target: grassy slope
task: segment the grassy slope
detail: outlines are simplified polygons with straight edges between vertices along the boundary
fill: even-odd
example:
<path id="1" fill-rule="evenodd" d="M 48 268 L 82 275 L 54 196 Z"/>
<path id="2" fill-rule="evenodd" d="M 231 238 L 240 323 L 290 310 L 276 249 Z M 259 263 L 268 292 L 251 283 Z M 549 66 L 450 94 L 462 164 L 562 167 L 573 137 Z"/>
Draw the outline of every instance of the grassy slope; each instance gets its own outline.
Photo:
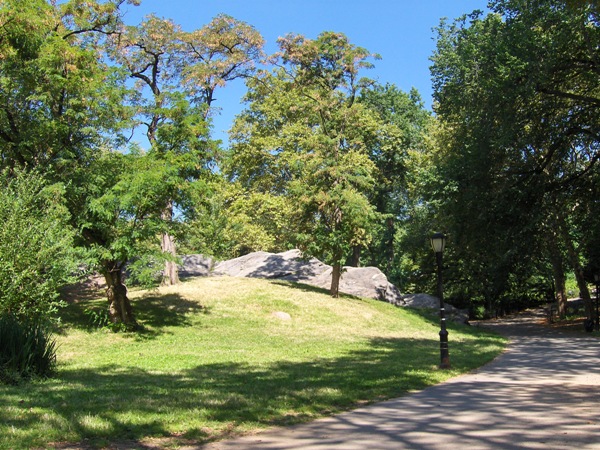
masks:
<path id="1" fill-rule="evenodd" d="M 66 311 L 64 328 L 58 336 L 60 364 L 58 378 L 21 387 L 0 386 L 0 448 L 28 448 L 62 442 L 84 442 L 93 447 L 124 440 L 172 446 L 216 439 L 269 426 L 296 423 L 422 388 L 467 371 L 492 359 L 503 347 L 502 339 L 468 327 L 450 326 L 451 371 L 439 371 L 439 324 L 434 314 L 427 316 L 377 301 L 347 297 L 333 299 L 313 288 L 255 279 L 205 278 L 188 281 L 180 286 L 152 291 L 131 293 L 138 319 L 146 327 L 142 334 L 117 334 L 89 328 L 83 311 L 91 306 L 104 307 L 102 299 L 75 303 Z M 278 311 L 289 313 L 292 320 L 283 320 L 272 315 Z"/>

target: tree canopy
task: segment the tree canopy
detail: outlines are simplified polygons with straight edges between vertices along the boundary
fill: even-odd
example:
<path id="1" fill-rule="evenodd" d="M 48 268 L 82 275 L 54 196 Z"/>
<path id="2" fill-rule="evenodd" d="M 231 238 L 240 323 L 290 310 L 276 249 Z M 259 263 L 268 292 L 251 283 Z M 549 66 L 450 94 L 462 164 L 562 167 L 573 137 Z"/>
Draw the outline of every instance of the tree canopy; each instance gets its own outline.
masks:
<path id="1" fill-rule="evenodd" d="M 597 170 L 599 131 L 598 103 L 600 90 L 597 54 L 600 36 L 597 11 L 591 5 L 572 9 L 559 0 L 528 3 L 508 0 L 490 1 L 491 14 L 473 13 L 451 24 L 442 23 L 432 67 L 437 114 L 443 126 L 440 157 L 441 181 L 447 185 L 438 191 L 444 196 L 444 214 L 450 218 L 448 225 L 461 253 L 460 260 L 463 271 L 467 266 L 472 288 L 479 290 L 491 302 L 513 295 L 515 290 L 527 291 L 539 273 L 539 259 L 548 260 L 544 249 L 556 250 L 554 262 L 567 258 L 578 279 L 581 295 L 590 300 L 573 236 L 574 229 L 570 219 L 575 209 L 590 199 L 586 193 Z"/>

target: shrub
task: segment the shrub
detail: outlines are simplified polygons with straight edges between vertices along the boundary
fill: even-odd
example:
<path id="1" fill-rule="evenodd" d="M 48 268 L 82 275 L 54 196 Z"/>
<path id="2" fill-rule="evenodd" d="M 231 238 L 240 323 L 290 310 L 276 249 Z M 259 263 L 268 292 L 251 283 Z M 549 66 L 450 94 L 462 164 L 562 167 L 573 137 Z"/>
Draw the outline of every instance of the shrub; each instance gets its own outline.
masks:
<path id="1" fill-rule="evenodd" d="M 17 384 L 22 380 L 34 378 L 47 378 L 53 374 L 56 364 L 56 342 L 48 328 L 41 321 L 19 321 L 14 315 L 1 315 L 0 320 L 0 382 L 7 384 Z"/>
<path id="2" fill-rule="evenodd" d="M 40 176 L 33 174 L 0 172 L 0 273 L 0 315 L 13 314 L 20 320 L 49 317 L 61 304 L 58 291 L 61 286 L 73 281 L 73 275 L 77 270 L 77 258 L 73 249 L 73 232 L 67 223 L 69 216 L 64 204 L 63 189 L 60 185 L 47 185 Z"/>

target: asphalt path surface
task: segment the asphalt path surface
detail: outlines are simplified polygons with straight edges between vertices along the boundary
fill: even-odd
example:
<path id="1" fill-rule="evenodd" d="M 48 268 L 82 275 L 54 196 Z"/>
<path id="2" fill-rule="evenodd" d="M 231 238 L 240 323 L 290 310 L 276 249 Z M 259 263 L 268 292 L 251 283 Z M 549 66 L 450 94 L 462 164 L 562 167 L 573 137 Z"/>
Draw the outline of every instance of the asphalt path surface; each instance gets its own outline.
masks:
<path id="1" fill-rule="evenodd" d="M 598 332 L 590 333 L 572 332 L 540 326 L 538 312 L 529 312 L 512 318 L 487 322 L 477 325 L 488 327 L 510 338 L 511 342 L 506 352 L 489 364 L 472 373 L 455 378 L 417 393 L 293 427 L 272 429 L 259 434 L 209 444 L 200 448 L 206 450 L 273 450 L 310 450 L 341 449 L 347 450 L 414 449 L 600 449 L 600 338 Z"/>

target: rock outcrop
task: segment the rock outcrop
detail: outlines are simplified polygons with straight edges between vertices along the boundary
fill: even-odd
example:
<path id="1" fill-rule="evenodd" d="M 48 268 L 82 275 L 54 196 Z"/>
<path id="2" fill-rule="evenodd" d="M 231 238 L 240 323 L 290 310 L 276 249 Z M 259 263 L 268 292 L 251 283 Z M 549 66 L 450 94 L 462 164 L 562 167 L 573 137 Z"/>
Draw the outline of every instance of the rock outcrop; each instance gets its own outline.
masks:
<path id="1" fill-rule="evenodd" d="M 216 264 L 213 273 L 217 275 L 225 275 L 239 277 L 251 277 L 282 280 L 306 284 L 325 289 L 329 289 L 331 283 L 332 267 L 327 265 L 315 258 L 303 258 L 300 250 L 292 250 L 276 254 L 265 252 L 257 252 Z M 388 281 L 386 276 L 378 269 L 374 267 L 357 268 L 353 267 L 344 267 L 339 288 L 340 292 L 351 295 L 379 299 L 398 305 L 402 304 L 401 294 L 395 286 Z"/>
<path id="2" fill-rule="evenodd" d="M 202 276 L 208 276 L 212 274 L 214 268 L 215 262 L 212 258 L 197 254 L 190 255 L 186 255 L 182 256 L 182 264 L 178 267 L 179 275 L 183 277 Z"/>
<path id="3" fill-rule="evenodd" d="M 437 297 L 426 294 L 420 293 L 418 294 L 408 294 L 403 296 L 404 306 L 414 308 L 439 309 L 439 300 Z M 468 312 L 465 310 L 459 309 L 445 302 L 445 317 L 449 320 L 460 323 L 468 323 Z"/>
<path id="4" fill-rule="evenodd" d="M 216 263 L 211 258 L 207 258 L 201 255 L 187 255 L 182 258 L 183 263 L 180 269 L 180 276 L 204 276 L 213 275 L 275 279 L 305 284 L 329 290 L 331 282 L 332 267 L 314 258 L 304 258 L 298 249 L 275 254 L 267 252 L 255 252 L 238 258 Z M 340 292 L 351 295 L 377 299 L 399 306 L 435 309 L 439 308 L 439 300 L 435 297 L 425 294 L 402 295 L 396 286 L 389 282 L 385 274 L 375 267 L 344 267 L 339 288 Z M 447 319 L 464 323 L 467 319 L 466 312 L 446 304 Z"/>

